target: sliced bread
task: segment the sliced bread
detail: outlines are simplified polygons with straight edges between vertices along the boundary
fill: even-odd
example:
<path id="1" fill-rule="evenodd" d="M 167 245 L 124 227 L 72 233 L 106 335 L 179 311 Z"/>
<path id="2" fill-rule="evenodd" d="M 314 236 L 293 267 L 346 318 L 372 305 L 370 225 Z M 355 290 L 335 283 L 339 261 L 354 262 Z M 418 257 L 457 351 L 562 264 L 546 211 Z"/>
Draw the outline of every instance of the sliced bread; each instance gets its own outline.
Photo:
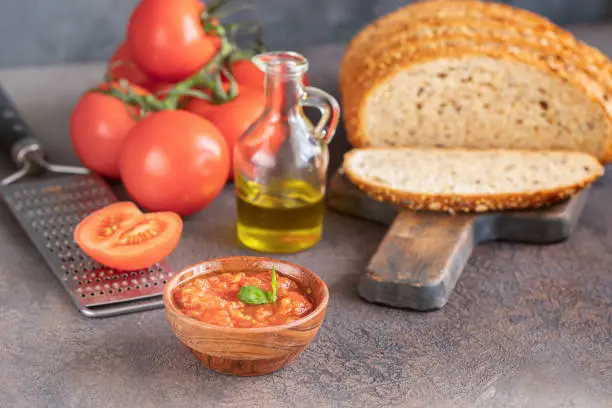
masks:
<path id="1" fill-rule="evenodd" d="M 516 47 L 505 48 L 496 42 L 476 43 L 469 39 L 454 39 L 415 45 L 408 44 L 402 49 L 391 52 L 378 60 L 380 64 L 364 70 L 356 82 L 340 84 L 348 138 L 355 147 L 382 146 L 423 146 L 532 149 L 566 149 L 586 152 L 605 162 L 612 159 L 612 100 L 598 82 L 562 59 L 544 54 L 538 56 Z"/>
<path id="2" fill-rule="evenodd" d="M 379 146 L 425 146 L 579 150 L 593 155 L 603 162 L 612 162 L 612 64 L 602 53 L 579 42 L 569 33 L 536 14 L 504 5 L 469 0 L 458 2 L 444 0 L 410 5 L 381 18 L 358 34 L 349 46 L 341 65 L 340 87 L 344 108 L 344 119 L 349 140 L 356 147 Z"/>
<path id="3" fill-rule="evenodd" d="M 604 173 L 603 167 L 594 157 L 580 152 L 468 149 L 406 148 L 397 149 L 384 148 L 352 149 L 345 155 L 343 165 L 346 175 L 358 188 L 379 201 L 389 201 L 410 209 L 451 212 L 481 212 L 535 208 L 546 206 L 565 200 L 588 186 Z"/>

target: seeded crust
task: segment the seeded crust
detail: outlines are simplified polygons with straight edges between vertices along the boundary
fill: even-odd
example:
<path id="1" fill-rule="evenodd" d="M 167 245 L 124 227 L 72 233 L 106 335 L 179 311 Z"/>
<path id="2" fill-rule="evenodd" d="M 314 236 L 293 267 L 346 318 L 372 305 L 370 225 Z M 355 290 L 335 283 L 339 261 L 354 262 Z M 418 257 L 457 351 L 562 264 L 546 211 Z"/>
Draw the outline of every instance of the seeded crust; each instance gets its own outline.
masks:
<path id="1" fill-rule="evenodd" d="M 598 102 L 605 111 L 612 117 L 612 102 L 599 83 L 561 58 L 545 54 L 535 55 L 526 52 L 517 47 L 505 47 L 497 42 L 487 43 L 474 43 L 469 39 L 455 39 L 403 45 L 403 48 L 387 54 L 361 73 L 358 79 L 349 83 L 342 81 L 340 85 L 345 114 L 344 117 L 348 138 L 352 145 L 356 147 L 368 147 L 369 143 L 360 124 L 361 111 L 369 94 L 380 85 L 396 73 L 414 65 L 441 58 L 462 58 L 468 56 L 483 56 L 520 62 L 534 67 L 548 74 L 557 76 L 581 90 L 592 99 Z M 612 123 L 611 121 L 606 151 L 599 158 L 604 161 L 609 161 L 612 157 Z"/>
<path id="2" fill-rule="evenodd" d="M 352 62 L 361 60 L 363 55 L 387 41 L 387 37 L 391 34 L 403 31 L 415 25 L 422 24 L 429 24 L 438 25 L 445 21 L 463 19 L 481 22 L 491 21 L 504 25 L 509 29 L 516 27 L 528 28 L 534 31 L 542 31 L 544 38 L 556 37 L 556 40 L 570 47 L 575 46 L 584 50 L 586 58 L 599 62 L 607 63 L 608 58 L 598 50 L 588 46 L 578 40 L 570 33 L 540 15 L 521 9 L 497 3 L 488 3 L 471 1 L 439 1 L 414 3 L 381 17 L 366 27 L 353 38 L 348 47 L 340 69 L 340 75 L 345 76 L 345 69 L 350 71 Z"/>
<path id="3" fill-rule="evenodd" d="M 481 194 L 467 195 L 439 194 L 433 195 L 395 189 L 375 181 L 359 177 L 350 166 L 350 160 L 353 155 L 362 150 L 385 149 L 383 148 L 370 148 L 366 149 L 353 149 L 344 155 L 343 169 L 351 182 L 370 197 L 381 202 L 389 202 L 411 210 L 423 210 L 435 212 L 460 213 L 478 213 L 513 210 L 535 209 L 549 206 L 566 200 L 589 186 L 603 174 L 603 167 L 598 165 L 597 161 L 593 159 L 594 172 L 578 182 L 560 188 L 544 189 L 534 192 L 512 194 L 500 192 L 485 195 Z M 470 154 L 470 149 L 443 149 Z M 503 154 L 504 150 L 488 150 L 493 154 Z M 569 152 L 563 152 L 569 155 L 583 153 Z M 420 148 L 415 150 L 428 150 Z"/>
<path id="4" fill-rule="evenodd" d="M 417 3 L 409 5 L 384 16 L 369 25 L 356 35 L 349 45 L 345 57 L 346 64 L 342 64 L 341 71 L 344 75 L 344 68 L 350 69 L 353 62 L 362 58 L 363 54 L 371 51 L 382 44 L 385 49 L 391 35 L 408 30 L 417 25 L 447 25 L 456 24 L 458 19 L 486 24 L 491 23 L 499 24 L 510 30 L 519 28 L 527 29 L 535 33 L 539 32 L 542 38 L 573 48 L 584 54 L 584 58 L 596 64 L 603 63 L 606 67 L 609 59 L 598 50 L 585 44 L 577 39 L 570 33 L 543 17 L 528 11 L 497 3 L 485 3 L 478 1 L 455 2 L 451 1 L 441 1 L 432 3 Z"/>
<path id="5" fill-rule="evenodd" d="M 550 31 L 539 31 L 528 28 L 511 27 L 492 21 L 475 21 L 471 19 L 459 19 L 416 24 L 402 30 L 398 30 L 385 37 L 385 42 L 370 48 L 365 57 L 353 58 L 347 65 L 341 78 L 341 82 L 345 84 L 357 81 L 359 76 L 373 64 L 377 63 L 385 54 L 391 54 L 407 44 L 418 44 L 436 41 L 471 38 L 474 42 L 485 42 L 498 41 L 501 47 L 517 47 L 527 52 L 534 52 L 540 59 L 542 55 L 554 55 L 581 70 L 601 84 L 606 93 L 612 95 L 612 65 L 609 61 L 597 62 L 590 53 L 558 41 Z"/>

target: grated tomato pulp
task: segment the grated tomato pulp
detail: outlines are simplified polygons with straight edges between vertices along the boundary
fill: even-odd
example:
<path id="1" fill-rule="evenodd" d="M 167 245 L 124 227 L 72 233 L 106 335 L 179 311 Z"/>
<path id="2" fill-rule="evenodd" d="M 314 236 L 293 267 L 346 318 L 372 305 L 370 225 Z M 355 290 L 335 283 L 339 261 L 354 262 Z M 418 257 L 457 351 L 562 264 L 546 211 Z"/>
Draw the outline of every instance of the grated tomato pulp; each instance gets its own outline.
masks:
<path id="1" fill-rule="evenodd" d="M 254 328 L 281 325 L 293 322 L 309 314 L 314 308 L 313 303 L 310 299 L 310 289 L 304 290 L 295 280 L 277 273 L 277 301 L 273 303 L 253 305 L 239 301 L 238 294 L 242 286 L 257 286 L 266 291 L 272 291 L 271 274 L 267 271 L 260 272 L 250 272 L 226 273 L 202 276 L 191 279 L 175 289 L 173 294 L 174 300 L 180 311 L 186 315 L 206 323 L 225 327 L 246 328 Z"/>

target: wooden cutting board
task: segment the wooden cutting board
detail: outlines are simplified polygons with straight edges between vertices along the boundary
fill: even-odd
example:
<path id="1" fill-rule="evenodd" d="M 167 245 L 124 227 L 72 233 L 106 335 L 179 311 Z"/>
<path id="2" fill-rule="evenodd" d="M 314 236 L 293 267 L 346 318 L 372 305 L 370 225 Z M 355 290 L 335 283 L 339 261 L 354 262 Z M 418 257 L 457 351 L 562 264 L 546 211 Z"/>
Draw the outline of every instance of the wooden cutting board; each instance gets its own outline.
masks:
<path id="1" fill-rule="evenodd" d="M 525 211 L 454 215 L 406 210 L 392 204 L 379 202 L 369 197 L 350 182 L 340 168 L 331 178 L 326 198 L 327 206 L 336 211 L 357 217 L 386 224 L 390 227 L 360 280 L 358 290 L 361 297 L 370 302 L 396 307 L 425 311 L 438 309 L 446 304 L 474 248 L 483 242 L 496 240 L 536 244 L 547 244 L 561 241 L 569 237 L 585 205 L 588 194 L 586 190 L 563 203 L 544 209 Z"/>

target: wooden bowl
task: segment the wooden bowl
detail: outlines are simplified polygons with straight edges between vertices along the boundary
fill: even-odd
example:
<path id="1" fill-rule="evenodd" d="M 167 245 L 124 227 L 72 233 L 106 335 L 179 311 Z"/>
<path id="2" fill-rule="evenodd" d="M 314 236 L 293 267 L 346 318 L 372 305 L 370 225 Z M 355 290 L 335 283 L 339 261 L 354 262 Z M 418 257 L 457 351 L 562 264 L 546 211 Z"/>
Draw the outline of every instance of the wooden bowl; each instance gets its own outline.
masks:
<path id="1" fill-rule="evenodd" d="M 324 282 L 311 271 L 289 262 L 262 257 L 238 256 L 210 260 L 190 267 L 177 274 L 168 282 L 164 291 L 164 305 L 169 322 L 178 339 L 207 367 L 221 373 L 244 376 L 250 376 L 268 374 L 278 370 L 296 358 L 314 339 L 324 319 L 328 302 L 328 289 Z M 177 307 L 172 296 L 174 289 L 183 282 L 196 276 L 222 272 L 261 271 L 270 271 L 273 266 L 279 273 L 294 279 L 304 287 L 312 290 L 311 297 L 314 303 L 315 309 L 305 317 L 289 324 L 259 328 L 230 328 L 208 324 L 184 315 Z"/>

